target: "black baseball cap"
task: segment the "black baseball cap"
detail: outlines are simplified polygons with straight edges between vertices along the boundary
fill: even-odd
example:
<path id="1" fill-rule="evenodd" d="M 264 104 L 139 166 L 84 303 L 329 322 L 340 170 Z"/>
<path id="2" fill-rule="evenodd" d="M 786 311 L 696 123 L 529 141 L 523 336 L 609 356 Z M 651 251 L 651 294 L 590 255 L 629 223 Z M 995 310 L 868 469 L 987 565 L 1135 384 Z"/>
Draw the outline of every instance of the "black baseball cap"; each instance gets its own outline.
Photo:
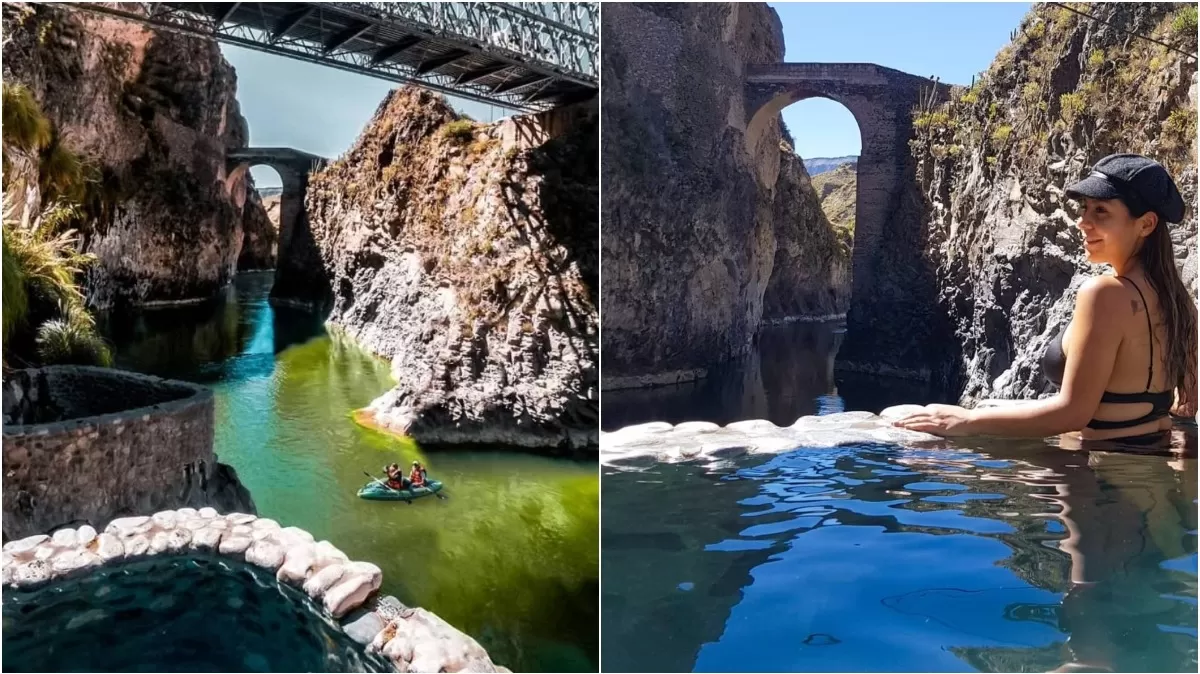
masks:
<path id="1" fill-rule="evenodd" d="M 1089 176 L 1068 186 L 1065 191 L 1066 195 L 1073 198 L 1084 197 L 1099 199 L 1121 199 L 1132 212 L 1155 211 L 1165 222 L 1178 223 L 1183 220 L 1185 207 L 1182 197 L 1175 183 L 1164 167 L 1149 158 L 1135 154 L 1112 154 L 1101 159 L 1094 166 Z"/>

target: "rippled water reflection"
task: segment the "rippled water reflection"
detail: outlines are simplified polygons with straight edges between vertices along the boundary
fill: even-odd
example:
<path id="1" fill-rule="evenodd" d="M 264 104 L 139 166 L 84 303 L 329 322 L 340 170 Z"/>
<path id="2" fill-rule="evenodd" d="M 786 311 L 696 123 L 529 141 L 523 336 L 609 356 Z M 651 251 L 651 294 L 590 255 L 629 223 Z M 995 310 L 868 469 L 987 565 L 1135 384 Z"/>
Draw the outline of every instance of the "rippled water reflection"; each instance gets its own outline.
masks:
<path id="1" fill-rule="evenodd" d="M 602 535 L 604 670 L 613 671 L 1050 671 L 1070 663 L 1115 671 L 1197 671 L 1197 478 L 1196 459 L 1063 449 L 1040 442 L 967 441 L 948 449 L 909 449 L 878 445 L 799 450 L 775 456 L 748 456 L 712 464 L 662 464 L 604 468 Z M 830 327 L 791 326 L 793 344 L 810 340 L 817 348 L 755 353 L 747 372 L 703 384 L 604 400 L 606 427 L 656 419 L 727 421 L 756 417 L 789 424 L 799 415 L 909 403 L 913 390 L 892 389 L 886 379 L 860 389 L 848 388 L 831 367 L 836 348 L 821 351 L 821 337 L 795 335 Z M 1194 458 L 1195 426 L 1186 431 Z"/>
<path id="2" fill-rule="evenodd" d="M 154 311 L 107 321 L 107 332 L 117 344 L 116 366 L 204 383 L 214 388 L 216 413 L 215 450 L 222 461 L 232 465 L 252 494 L 261 515 L 305 529 L 336 544 L 352 558 L 378 563 L 384 573 L 384 592 L 429 609 L 479 640 L 499 663 L 518 671 L 596 671 L 598 654 L 598 480 L 596 464 L 508 452 L 424 451 L 415 445 L 356 426 L 349 415 L 393 386 L 387 364 L 326 330 L 317 316 L 269 306 L 270 273 L 241 276 L 226 298 L 210 306 Z M 428 498 L 412 503 L 363 501 L 355 493 L 367 480 L 363 470 L 379 474 L 385 462 L 407 463 L 422 459 L 432 476 L 445 482 L 447 500 Z"/>

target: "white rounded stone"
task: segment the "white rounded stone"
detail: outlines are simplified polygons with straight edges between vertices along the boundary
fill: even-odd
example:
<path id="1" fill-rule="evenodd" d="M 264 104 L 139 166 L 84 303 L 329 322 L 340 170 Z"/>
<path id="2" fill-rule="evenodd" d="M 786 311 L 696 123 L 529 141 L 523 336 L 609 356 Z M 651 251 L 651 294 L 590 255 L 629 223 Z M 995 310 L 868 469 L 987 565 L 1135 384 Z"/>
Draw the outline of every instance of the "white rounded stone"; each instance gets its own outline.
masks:
<path id="1" fill-rule="evenodd" d="M 219 513 L 215 509 L 211 507 L 206 507 L 199 509 L 198 514 L 201 518 L 210 519 L 218 517 Z"/>
<path id="2" fill-rule="evenodd" d="M 146 554 L 149 549 L 150 543 L 148 538 L 142 534 L 137 534 L 121 540 L 124 548 L 124 556 L 126 559 L 139 556 Z"/>
<path id="3" fill-rule="evenodd" d="M 152 527 L 151 519 L 147 516 L 138 516 L 134 517 L 119 518 L 110 522 L 105 529 L 106 532 L 115 534 L 124 538 L 149 532 Z"/>
<path id="4" fill-rule="evenodd" d="M 285 552 L 283 548 L 271 540 L 258 540 L 246 552 L 246 561 L 255 565 L 275 571 L 283 563 Z"/>
<path id="5" fill-rule="evenodd" d="M 243 555 L 253 542 L 249 536 L 229 533 L 221 538 L 218 549 L 221 554 L 228 555 Z"/>
<path id="6" fill-rule="evenodd" d="M 3 546 L 3 551 L 11 555 L 16 559 L 20 559 L 32 556 L 35 550 L 41 543 L 50 539 L 49 535 L 39 534 L 17 540 L 11 541 Z"/>
<path id="7" fill-rule="evenodd" d="M 98 534 L 96 554 L 104 561 L 118 558 L 123 556 L 124 552 L 124 547 L 121 542 L 115 535 L 108 533 Z"/>
<path id="8" fill-rule="evenodd" d="M 13 582 L 18 585 L 25 585 L 38 583 L 51 579 L 51 564 L 45 560 L 33 560 L 17 567 L 14 573 Z"/>
<path id="9" fill-rule="evenodd" d="M 167 533 L 167 549 L 173 551 L 180 551 L 186 548 L 190 542 L 193 535 L 191 530 L 186 528 L 177 528 Z"/>
<path id="10" fill-rule="evenodd" d="M 344 565 L 340 564 L 331 564 L 318 571 L 304 583 L 303 590 L 311 597 L 315 599 L 320 597 L 341 578 L 345 571 Z"/>
<path id="11" fill-rule="evenodd" d="M 62 548 L 70 548 L 75 547 L 78 541 L 77 532 L 73 529 L 68 528 L 55 531 L 52 536 L 52 541 L 55 546 Z"/>
<path id="12" fill-rule="evenodd" d="M 179 519 L 193 518 L 198 516 L 198 511 L 194 508 L 188 507 L 184 507 L 176 510 Z"/>
<path id="13" fill-rule="evenodd" d="M 97 531 L 91 525 L 83 525 L 76 532 L 78 545 L 83 546 L 89 546 L 97 537 Z"/>
<path id="14" fill-rule="evenodd" d="M 223 531 L 219 529 L 209 528 L 204 528 L 194 532 L 190 544 L 190 548 L 194 550 L 213 550 L 218 547 L 222 537 Z"/>
<path id="15" fill-rule="evenodd" d="M 248 524 L 258 519 L 257 516 L 243 513 L 231 513 L 225 517 L 232 525 L 243 525 Z"/>
<path id="16" fill-rule="evenodd" d="M 284 561 L 277 573 L 277 580 L 294 584 L 302 584 L 309 576 L 316 558 L 316 546 L 311 543 L 300 543 L 290 546 L 286 549 Z"/>
<path id="17" fill-rule="evenodd" d="M 161 529 L 165 530 L 169 530 L 174 528 L 178 519 L 177 512 L 170 510 L 156 512 L 151 518 L 152 522 Z"/>

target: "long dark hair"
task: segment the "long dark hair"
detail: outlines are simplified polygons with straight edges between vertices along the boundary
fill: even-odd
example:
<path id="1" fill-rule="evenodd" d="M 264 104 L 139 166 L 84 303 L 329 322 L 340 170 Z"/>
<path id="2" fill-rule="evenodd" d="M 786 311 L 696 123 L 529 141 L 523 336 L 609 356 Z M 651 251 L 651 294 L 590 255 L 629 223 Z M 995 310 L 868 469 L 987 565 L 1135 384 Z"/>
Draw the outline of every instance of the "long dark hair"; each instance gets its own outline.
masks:
<path id="1" fill-rule="evenodd" d="M 1145 239 L 1137 254 L 1148 282 L 1157 294 L 1167 334 L 1165 352 L 1168 381 L 1179 391 L 1181 400 L 1189 400 L 1196 383 L 1198 346 L 1196 309 L 1187 288 L 1183 282 L 1176 267 L 1172 241 L 1166 220 L 1159 215 L 1157 224 L 1154 229 Z M 1134 218 L 1140 217 L 1151 209 L 1144 206 L 1126 204 Z"/>

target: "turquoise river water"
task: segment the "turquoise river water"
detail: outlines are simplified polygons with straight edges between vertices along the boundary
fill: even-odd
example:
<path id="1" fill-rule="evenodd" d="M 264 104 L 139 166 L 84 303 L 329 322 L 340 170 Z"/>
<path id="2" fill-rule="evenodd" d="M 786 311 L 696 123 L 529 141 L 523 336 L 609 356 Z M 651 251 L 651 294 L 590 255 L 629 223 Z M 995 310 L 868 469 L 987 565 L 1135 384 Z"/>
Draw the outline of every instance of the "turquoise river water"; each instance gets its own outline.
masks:
<path id="1" fill-rule="evenodd" d="M 216 401 L 215 449 L 221 461 L 233 466 L 253 497 L 260 515 L 303 528 L 335 544 L 352 558 L 377 563 L 384 572 L 383 590 L 410 604 L 427 608 L 479 640 L 497 662 L 517 671 L 594 671 L 598 663 L 598 474 L 596 464 L 511 452 L 425 451 L 408 442 L 357 426 L 350 415 L 392 386 L 388 364 L 325 329 L 319 317 L 267 304 L 272 275 L 257 273 L 240 276 L 222 300 L 205 306 L 150 311 L 104 322 L 118 367 L 202 383 L 214 388 Z M 447 499 L 425 498 L 412 503 L 367 501 L 356 497 L 368 471 L 378 475 L 389 461 L 405 465 L 421 459 L 432 477 L 445 482 Z"/>

